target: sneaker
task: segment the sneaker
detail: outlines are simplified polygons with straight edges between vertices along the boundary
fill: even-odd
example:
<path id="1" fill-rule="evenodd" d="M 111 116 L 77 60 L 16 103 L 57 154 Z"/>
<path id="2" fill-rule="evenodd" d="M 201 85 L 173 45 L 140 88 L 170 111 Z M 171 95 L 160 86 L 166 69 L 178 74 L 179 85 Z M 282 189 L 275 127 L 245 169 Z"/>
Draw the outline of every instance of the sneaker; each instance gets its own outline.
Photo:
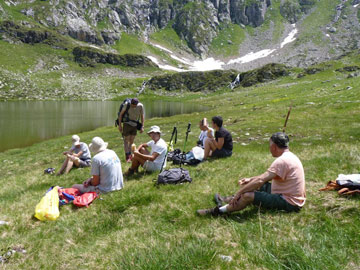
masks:
<path id="1" fill-rule="evenodd" d="M 226 204 L 230 202 L 234 197 L 235 196 L 221 196 L 221 195 L 217 193 L 214 195 L 214 199 L 218 207 L 224 206 L 223 205 L 225 202 Z"/>
<path id="2" fill-rule="evenodd" d="M 221 213 L 218 206 L 217 207 L 208 209 L 201 209 L 197 210 L 197 214 L 201 216 L 209 215 L 216 216 L 220 215 Z"/>

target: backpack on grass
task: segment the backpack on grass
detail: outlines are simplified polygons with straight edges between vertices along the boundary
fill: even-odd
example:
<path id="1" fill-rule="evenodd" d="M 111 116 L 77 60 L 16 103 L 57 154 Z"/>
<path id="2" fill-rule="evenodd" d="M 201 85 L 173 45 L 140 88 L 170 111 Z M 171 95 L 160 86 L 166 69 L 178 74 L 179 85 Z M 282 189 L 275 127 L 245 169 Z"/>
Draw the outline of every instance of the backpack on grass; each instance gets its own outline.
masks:
<path id="1" fill-rule="evenodd" d="M 187 182 L 191 183 L 192 181 L 192 179 L 189 174 L 189 171 L 182 168 L 171 168 L 173 169 L 165 170 L 158 175 L 157 184 L 179 184 Z"/>

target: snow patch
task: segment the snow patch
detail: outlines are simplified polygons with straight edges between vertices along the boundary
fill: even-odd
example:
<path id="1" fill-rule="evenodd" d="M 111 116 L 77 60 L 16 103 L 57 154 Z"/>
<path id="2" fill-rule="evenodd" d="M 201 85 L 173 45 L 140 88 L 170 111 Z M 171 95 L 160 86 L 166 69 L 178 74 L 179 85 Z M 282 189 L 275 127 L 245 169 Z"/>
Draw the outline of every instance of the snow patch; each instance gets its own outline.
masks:
<path id="1" fill-rule="evenodd" d="M 151 42 L 151 45 L 156 47 L 160 49 L 169 53 L 173 54 L 173 52 L 169 50 L 168 49 L 156 44 L 152 44 Z"/>
<path id="2" fill-rule="evenodd" d="M 282 48 L 287 44 L 292 42 L 296 40 L 295 35 L 296 35 L 298 31 L 296 28 L 292 30 L 284 40 L 281 44 L 280 47 L 281 48 Z"/>
<path id="3" fill-rule="evenodd" d="M 182 63 L 187 65 L 191 65 L 191 62 L 188 60 L 184 58 L 180 58 L 172 54 L 171 53 L 170 57 Z"/>
<path id="4" fill-rule="evenodd" d="M 179 72 L 183 72 L 187 70 L 183 70 L 169 65 L 161 65 L 158 60 L 158 59 L 154 58 L 156 57 L 151 56 L 147 56 L 147 58 L 148 58 L 152 61 L 159 66 L 159 68 L 166 70 L 170 70 Z"/>
<path id="5" fill-rule="evenodd" d="M 201 61 L 196 61 L 190 66 L 190 70 L 195 71 L 207 71 L 219 69 L 223 69 L 222 67 L 225 63 L 221 61 L 215 59 L 211 57 Z"/>
<path id="6" fill-rule="evenodd" d="M 360 5 L 358 4 L 357 4 L 353 6 L 355 8 Z"/>
<path id="7" fill-rule="evenodd" d="M 255 52 L 251 52 L 239 58 L 231 60 L 227 63 L 228 65 L 238 63 L 242 63 L 240 64 L 246 63 L 262 58 L 266 57 L 273 53 L 273 52 L 277 50 L 273 49 L 266 49 L 253 53 Z"/>

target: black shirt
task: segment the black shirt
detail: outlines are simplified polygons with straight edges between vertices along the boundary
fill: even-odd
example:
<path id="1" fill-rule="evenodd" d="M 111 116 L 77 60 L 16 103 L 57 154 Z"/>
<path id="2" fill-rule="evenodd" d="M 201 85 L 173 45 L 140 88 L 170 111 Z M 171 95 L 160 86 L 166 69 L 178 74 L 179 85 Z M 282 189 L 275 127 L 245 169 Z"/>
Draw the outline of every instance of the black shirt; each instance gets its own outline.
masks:
<path id="1" fill-rule="evenodd" d="M 218 138 L 224 138 L 224 142 L 223 149 L 225 149 L 231 151 L 232 151 L 233 147 L 232 137 L 229 131 L 222 127 L 217 131 L 215 133 L 215 138 L 217 142 L 218 140 Z"/>

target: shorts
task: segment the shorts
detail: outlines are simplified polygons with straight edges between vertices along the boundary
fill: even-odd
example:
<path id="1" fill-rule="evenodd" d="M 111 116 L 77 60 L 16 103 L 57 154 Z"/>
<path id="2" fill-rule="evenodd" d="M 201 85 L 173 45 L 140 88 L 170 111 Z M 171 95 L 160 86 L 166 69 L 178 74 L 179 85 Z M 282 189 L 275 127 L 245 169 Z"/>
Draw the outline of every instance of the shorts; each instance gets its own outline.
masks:
<path id="1" fill-rule="evenodd" d="M 90 167 L 91 165 L 91 159 L 85 160 L 81 160 L 80 158 L 79 163 L 79 168 Z"/>
<path id="2" fill-rule="evenodd" d="M 132 126 L 126 123 L 124 123 L 123 126 L 123 130 L 122 135 L 123 137 L 132 136 L 136 136 L 137 134 L 137 128 L 136 126 Z"/>
<path id="3" fill-rule="evenodd" d="M 232 151 L 230 150 L 228 150 L 223 148 L 221 149 L 216 149 L 213 151 L 211 156 L 214 157 L 221 158 L 226 157 L 230 157 L 232 155 Z"/>
<path id="4" fill-rule="evenodd" d="M 160 171 L 162 167 L 157 164 L 151 161 L 147 161 L 149 160 L 145 161 L 145 162 L 143 166 L 144 170 L 148 172 Z"/>
<path id="5" fill-rule="evenodd" d="M 297 212 L 301 210 L 301 207 L 297 206 L 295 206 L 289 203 L 283 198 L 281 194 L 272 194 L 271 191 L 271 183 L 266 182 L 262 187 L 261 187 L 259 191 L 255 191 L 254 194 L 254 199 L 253 204 L 256 205 L 269 209 L 283 210 L 289 212 L 293 212 L 293 211 Z"/>

